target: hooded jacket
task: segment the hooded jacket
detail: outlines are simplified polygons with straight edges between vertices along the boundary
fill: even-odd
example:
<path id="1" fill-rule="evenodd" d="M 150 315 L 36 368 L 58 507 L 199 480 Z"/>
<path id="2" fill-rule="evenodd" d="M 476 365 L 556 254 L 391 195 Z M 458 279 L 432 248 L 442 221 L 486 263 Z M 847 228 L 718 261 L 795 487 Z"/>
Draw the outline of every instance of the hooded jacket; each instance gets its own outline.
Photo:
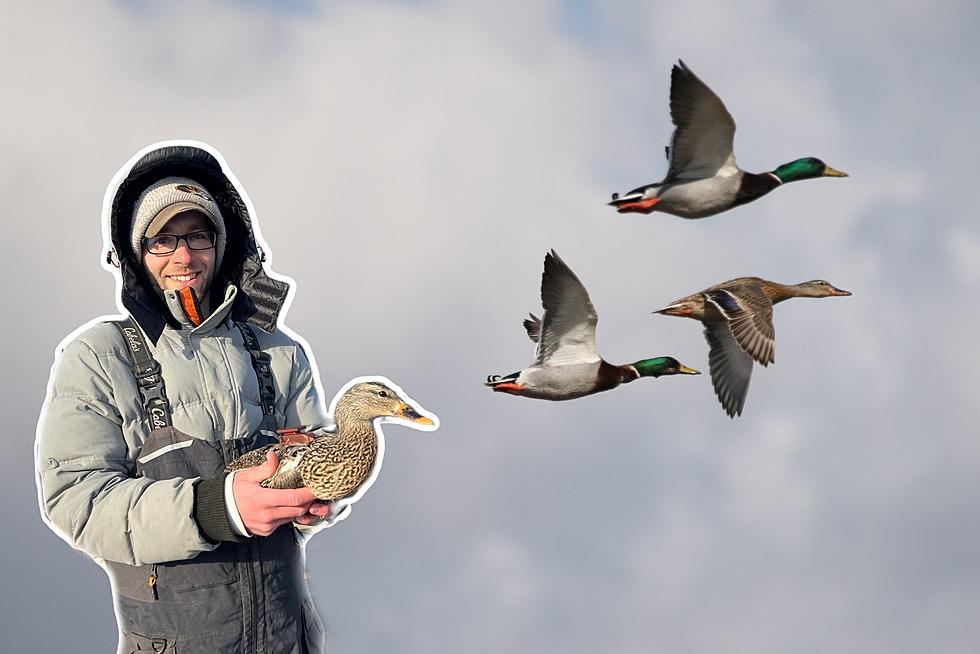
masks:
<path id="1" fill-rule="evenodd" d="M 68 339 L 56 357 L 38 428 L 36 451 L 40 505 L 46 522 L 64 539 L 108 568 L 113 581 L 122 652 L 145 645 L 134 638 L 163 639 L 145 644 L 152 652 L 184 639 L 177 651 L 317 652 L 309 633 L 321 629 L 302 575 L 302 550 L 293 528 L 287 524 L 267 538 L 238 539 L 229 526 L 224 505 L 222 465 L 253 444 L 263 421 L 259 382 L 236 322 L 249 322 L 270 362 L 274 389 L 276 426 L 326 427 L 329 423 L 311 362 L 299 343 L 276 326 L 290 287 L 266 273 L 243 196 L 215 156 L 198 145 L 170 144 L 149 150 L 118 175 L 106 195 L 111 242 L 119 268 L 119 303 L 138 325 L 161 371 L 172 414 L 173 444 L 163 448 L 150 429 L 127 346 L 116 326 L 104 321 L 90 323 Z M 158 291 L 129 245 L 134 201 L 149 184 L 168 176 L 188 177 L 205 186 L 221 210 L 227 234 L 226 251 L 210 288 L 212 314 L 196 327 L 184 314 L 175 293 Z M 203 602 L 211 606 L 206 622 L 185 624 L 189 617 L 162 604 Z M 127 578 L 152 581 L 148 592 L 144 583 L 128 584 Z M 218 472 L 207 480 L 204 469 Z"/>

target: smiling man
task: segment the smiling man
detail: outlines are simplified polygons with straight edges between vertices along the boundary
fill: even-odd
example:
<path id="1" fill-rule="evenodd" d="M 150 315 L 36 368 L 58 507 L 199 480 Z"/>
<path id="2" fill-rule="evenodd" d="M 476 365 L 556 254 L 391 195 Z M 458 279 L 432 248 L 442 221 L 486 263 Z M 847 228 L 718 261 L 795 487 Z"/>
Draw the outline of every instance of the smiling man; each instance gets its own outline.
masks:
<path id="1" fill-rule="evenodd" d="M 224 222 L 216 203 L 200 185 L 188 178 L 168 177 L 153 184 L 138 197 L 134 214 L 131 243 L 134 254 L 139 253 L 146 272 L 159 291 L 177 291 L 182 301 L 182 308 L 194 322 L 200 323 L 203 314 L 208 313 L 208 292 L 216 267 L 220 264 L 226 242 Z M 181 289 L 194 289 L 192 293 Z M 203 301 L 203 307 L 196 302 Z"/>
<path id="2" fill-rule="evenodd" d="M 318 523 L 330 509 L 307 489 L 265 489 L 259 484 L 277 468 L 274 454 L 262 465 L 227 474 L 225 466 L 242 453 L 274 441 L 276 429 L 303 425 L 308 431 L 329 426 L 313 362 L 301 344 L 278 326 L 289 286 L 266 273 L 246 200 L 217 154 L 203 145 L 184 142 L 152 146 L 123 167 L 107 193 L 105 214 L 118 271 L 123 320 L 94 320 L 65 340 L 56 360 L 38 428 L 36 453 L 41 511 L 47 523 L 71 545 L 89 554 L 109 571 L 120 634 L 119 652 L 322 652 L 324 632 L 310 597 L 299 531 Z"/>

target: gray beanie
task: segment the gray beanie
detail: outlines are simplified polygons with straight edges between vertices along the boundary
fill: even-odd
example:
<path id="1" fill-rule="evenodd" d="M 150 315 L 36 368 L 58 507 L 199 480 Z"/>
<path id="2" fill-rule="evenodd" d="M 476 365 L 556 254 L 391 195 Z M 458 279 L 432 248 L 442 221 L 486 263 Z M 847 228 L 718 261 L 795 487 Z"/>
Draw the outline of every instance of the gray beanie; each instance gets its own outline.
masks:
<path id="1" fill-rule="evenodd" d="M 155 236 L 173 217 L 185 211 L 194 210 L 202 212 L 213 222 L 217 235 L 215 247 L 215 271 L 220 267 L 226 242 L 226 230 L 223 218 L 216 203 L 209 193 L 199 184 L 191 179 L 180 177 L 167 177 L 149 186 L 139 197 L 134 206 L 131 236 L 131 246 L 138 260 L 142 255 L 142 238 Z"/>

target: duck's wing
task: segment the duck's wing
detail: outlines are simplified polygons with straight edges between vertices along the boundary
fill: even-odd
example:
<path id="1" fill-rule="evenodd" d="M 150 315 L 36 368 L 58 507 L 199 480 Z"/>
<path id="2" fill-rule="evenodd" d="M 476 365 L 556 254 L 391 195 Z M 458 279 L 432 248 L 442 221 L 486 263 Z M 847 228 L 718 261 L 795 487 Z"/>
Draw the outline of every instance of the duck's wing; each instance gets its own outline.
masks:
<path id="1" fill-rule="evenodd" d="M 673 123 L 676 127 L 668 151 L 670 161 L 667 180 L 699 179 L 712 177 L 723 168 L 730 167 L 732 173 L 737 172 L 733 151 L 735 122 L 718 96 L 685 65 L 682 60 L 672 68 L 670 98 L 670 110 Z"/>
<path id="2" fill-rule="evenodd" d="M 275 447 L 279 460 L 279 466 L 274 474 L 262 482 L 263 487 L 280 489 L 299 488 L 305 484 L 299 471 L 299 462 L 310 452 L 310 444 L 282 444 Z"/>
<path id="3" fill-rule="evenodd" d="M 769 298 L 756 285 L 742 284 L 735 288 L 716 288 L 705 291 L 706 306 L 711 304 L 728 323 L 732 337 L 749 356 L 764 366 L 774 362 L 774 353 L 775 349 L 772 304 Z"/>
<path id="4" fill-rule="evenodd" d="M 545 258 L 541 289 L 541 294 L 544 311 L 539 333 L 535 365 L 562 365 L 576 363 L 594 363 L 600 360 L 596 350 L 595 334 L 597 315 L 584 286 L 553 249 Z"/>
<path id="5" fill-rule="evenodd" d="M 233 460 L 225 469 L 226 472 L 230 472 L 260 465 L 264 463 L 270 449 L 276 448 L 279 444 L 275 443 L 249 451 Z"/>
<path id="6" fill-rule="evenodd" d="M 705 303 L 704 335 L 709 345 L 709 365 L 713 388 L 727 415 L 733 418 L 742 413 L 750 382 L 752 370 L 752 360 L 737 343 L 730 330 L 728 321 L 713 304 Z"/>
<path id="7" fill-rule="evenodd" d="M 232 461 L 226 468 L 226 473 L 261 465 L 266 462 L 268 451 L 272 450 L 277 454 L 278 467 L 272 476 L 262 481 L 262 486 L 270 488 L 298 488 L 304 484 L 296 469 L 298 462 L 309 448 L 308 444 L 294 444 L 274 443 L 248 452 Z"/>

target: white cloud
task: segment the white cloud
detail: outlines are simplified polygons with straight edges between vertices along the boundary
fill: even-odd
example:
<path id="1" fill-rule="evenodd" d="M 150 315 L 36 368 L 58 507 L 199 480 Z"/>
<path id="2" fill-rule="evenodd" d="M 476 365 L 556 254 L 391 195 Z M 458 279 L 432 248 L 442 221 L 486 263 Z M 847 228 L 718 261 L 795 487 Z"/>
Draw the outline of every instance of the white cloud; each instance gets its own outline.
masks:
<path id="1" fill-rule="evenodd" d="M 965 226 L 958 226 L 948 236 L 946 245 L 960 283 L 968 286 L 980 283 L 980 236 Z"/>

